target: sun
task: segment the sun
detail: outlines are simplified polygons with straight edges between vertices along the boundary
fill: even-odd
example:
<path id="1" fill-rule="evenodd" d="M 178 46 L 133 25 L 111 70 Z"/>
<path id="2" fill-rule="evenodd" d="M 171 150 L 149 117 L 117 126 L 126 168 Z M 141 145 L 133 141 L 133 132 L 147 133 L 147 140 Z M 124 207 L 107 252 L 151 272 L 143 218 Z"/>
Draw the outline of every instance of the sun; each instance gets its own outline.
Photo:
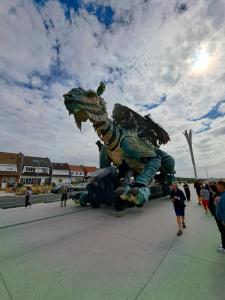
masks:
<path id="1" fill-rule="evenodd" d="M 201 70 L 205 70 L 208 66 L 210 62 L 210 56 L 206 49 L 203 48 L 201 49 L 197 52 L 196 57 L 194 62 L 193 67 L 194 68 Z"/>
<path id="2" fill-rule="evenodd" d="M 214 59 L 214 58 L 210 53 L 207 48 L 208 47 L 203 46 L 199 48 L 198 48 L 193 55 L 189 61 L 190 66 L 192 75 L 202 75 L 208 72 L 213 63 Z"/>

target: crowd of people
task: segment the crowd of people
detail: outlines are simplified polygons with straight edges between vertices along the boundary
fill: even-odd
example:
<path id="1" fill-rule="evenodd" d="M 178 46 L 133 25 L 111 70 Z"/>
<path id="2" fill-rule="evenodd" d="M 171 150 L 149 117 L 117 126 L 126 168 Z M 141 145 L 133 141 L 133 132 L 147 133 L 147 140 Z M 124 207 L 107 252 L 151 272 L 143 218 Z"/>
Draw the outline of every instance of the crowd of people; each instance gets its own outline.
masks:
<path id="1" fill-rule="evenodd" d="M 221 236 L 221 243 L 218 248 L 218 252 L 225 254 L 225 181 L 223 181 L 204 183 L 199 181 L 195 181 L 194 187 L 196 191 L 197 197 L 197 202 L 199 206 L 202 206 L 206 214 L 210 213 L 214 218 Z M 177 235 L 180 236 L 183 234 L 182 229 L 186 228 L 185 217 L 185 212 L 186 202 L 191 200 L 190 186 L 186 183 L 183 185 L 184 193 L 181 189 L 178 184 L 179 183 L 174 182 L 171 187 L 171 191 L 170 196 L 173 203 L 176 216 L 177 220 L 178 230 Z"/>

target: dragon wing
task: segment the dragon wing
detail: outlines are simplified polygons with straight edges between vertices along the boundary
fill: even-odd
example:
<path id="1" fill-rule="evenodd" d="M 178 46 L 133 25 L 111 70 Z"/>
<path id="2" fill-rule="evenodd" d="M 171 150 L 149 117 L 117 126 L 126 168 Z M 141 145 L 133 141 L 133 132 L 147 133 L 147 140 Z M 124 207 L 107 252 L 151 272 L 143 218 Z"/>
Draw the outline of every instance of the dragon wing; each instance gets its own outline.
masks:
<path id="1" fill-rule="evenodd" d="M 151 115 L 147 115 L 143 117 L 131 109 L 127 107 L 120 104 L 115 104 L 113 112 L 112 117 L 115 123 L 122 127 L 122 128 L 130 130 L 136 130 L 138 131 L 138 135 L 141 139 L 145 139 L 149 140 L 156 146 L 158 146 L 162 144 L 166 144 L 170 139 L 170 138 L 167 132 L 158 124 L 154 122 L 150 116 Z"/>

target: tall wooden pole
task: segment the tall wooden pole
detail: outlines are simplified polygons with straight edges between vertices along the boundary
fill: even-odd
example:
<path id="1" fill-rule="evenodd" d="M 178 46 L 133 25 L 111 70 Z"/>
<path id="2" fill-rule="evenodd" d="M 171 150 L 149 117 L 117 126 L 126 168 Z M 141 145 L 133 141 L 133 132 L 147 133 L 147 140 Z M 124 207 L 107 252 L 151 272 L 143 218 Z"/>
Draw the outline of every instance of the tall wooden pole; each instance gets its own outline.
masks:
<path id="1" fill-rule="evenodd" d="M 185 135 L 189 148 L 191 156 L 193 166 L 194 170 L 195 179 L 197 179 L 197 174 L 195 162 L 193 150 L 192 143 L 192 130 L 189 130 L 189 133 L 187 130 L 182 133 Z"/>

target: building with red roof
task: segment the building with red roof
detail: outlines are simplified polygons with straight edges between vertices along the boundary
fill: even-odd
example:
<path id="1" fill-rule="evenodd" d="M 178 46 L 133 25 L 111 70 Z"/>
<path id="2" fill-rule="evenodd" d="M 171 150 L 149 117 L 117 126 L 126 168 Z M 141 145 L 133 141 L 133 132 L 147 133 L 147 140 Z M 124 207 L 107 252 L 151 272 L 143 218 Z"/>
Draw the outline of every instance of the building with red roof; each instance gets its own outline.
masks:
<path id="1" fill-rule="evenodd" d="M 85 176 L 89 176 L 97 170 L 97 168 L 96 167 L 88 166 L 84 166 L 85 174 Z"/>
<path id="2" fill-rule="evenodd" d="M 71 165 L 69 165 L 70 172 L 71 178 L 71 182 L 75 183 L 79 183 L 83 182 L 85 174 L 85 171 L 83 166 Z"/>

